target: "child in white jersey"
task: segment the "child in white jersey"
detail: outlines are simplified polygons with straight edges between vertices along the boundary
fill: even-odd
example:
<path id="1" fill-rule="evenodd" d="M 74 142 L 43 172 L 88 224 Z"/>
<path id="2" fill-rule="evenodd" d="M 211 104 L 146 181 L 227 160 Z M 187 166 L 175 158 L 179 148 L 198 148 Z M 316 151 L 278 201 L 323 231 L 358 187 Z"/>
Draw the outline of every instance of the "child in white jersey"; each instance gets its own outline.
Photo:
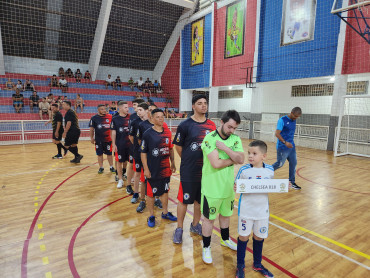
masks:
<path id="1" fill-rule="evenodd" d="M 237 263 L 236 278 L 244 278 L 245 258 L 246 249 L 250 234 L 253 230 L 253 255 L 254 261 L 253 266 L 253 270 L 259 272 L 266 277 L 274 277 L 272 273 L 267 270 L 261 263 L 262 259 L 262 252 L 264 239 L 268 237 L 269 215 L 269 208 L 268 193 L 256 193 L 250 194 L 244 193 L 240 195 L 238 213 L 238 234 L 239 234 L 237 246 Z M 267 154 L 267 146 L 265 142 L 257 140 L 250 143 L 248 147 L 248 159 L 249 163 L 241 167 L 236 177 L 235 183 L 239 179 L 272 179 L 274 176 L 274 170 L 272 166 L 268 165 L 263 162 L 266 158 Z M 236 190 L 236 185 L 234 185 L 234 190 Z"/>

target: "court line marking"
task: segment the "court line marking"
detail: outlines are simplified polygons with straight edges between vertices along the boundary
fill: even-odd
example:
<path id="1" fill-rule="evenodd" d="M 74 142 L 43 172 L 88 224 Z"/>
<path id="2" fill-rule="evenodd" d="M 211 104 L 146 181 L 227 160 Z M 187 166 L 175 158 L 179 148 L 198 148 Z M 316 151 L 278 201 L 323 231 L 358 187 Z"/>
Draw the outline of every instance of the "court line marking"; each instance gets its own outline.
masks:
<path id="1" fill-rule="evenodd" d="M 19 175 L 28 174 L 32 174 L 37 173 L 44 172 L 47 170 L 43 169 L 45 170 L 39 170 L 23 172 L 20 172 L 8 174 L 0 174 L 0 177 L 16 176 Z M 53 171 L 55 171 L 67 169 L 74 168 L 74 169 L 88 166 L 90 167 L 97 163 L 92 163 L 94 164 L 87 164 L 72 166 L 67 167 L 55 168 L 47 169 L 48 172 Z M 40 185 L 43 182 L 39 182 Z"/>

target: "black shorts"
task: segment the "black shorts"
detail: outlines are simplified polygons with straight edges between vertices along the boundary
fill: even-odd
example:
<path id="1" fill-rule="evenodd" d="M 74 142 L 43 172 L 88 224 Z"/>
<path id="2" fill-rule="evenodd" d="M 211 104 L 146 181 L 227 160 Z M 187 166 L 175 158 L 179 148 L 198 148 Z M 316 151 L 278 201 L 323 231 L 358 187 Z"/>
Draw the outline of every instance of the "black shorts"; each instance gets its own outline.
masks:
<path id="1" fill-rule="evenodd" d="M 201 200 L 201 182 L 185 182 L 181 181 L 180 183 L 179 190 L 177 198 L 181 203 L 186 204 L 193 204 L 195 200 L 196 201 L 200 204 Z"/>
<path id="2" fill-rule="evenodd" d="M 66 135 L 65 142 L 65 146 L 70 146 L 74 144 L 78 144 L 79 136 L 80 138 L 80 132 L 81 134 L 80 130 L 75 130 L 77 131 L 68 131 L 68 133 Z"/>
<path id="3" fill-rule="evenodd" d="M 134 167 L 136 172 L 141 172 L 142 168 L 143 168 L 141 159 L 140 154 L 138 157 L 137 155 L 133 157 L 134 159 L 134 163 L 135 161 Z"/>
<path id="4" fill-rule="evenodd" d="M 55 135 L 55 130 L 53 130 L 52 136 L 52 140 L 53 139 L 57 141 L 61 141 L 62 137 L 62 135 L 64 131 L 63 129 L 59 129 L 59 134 L 57 138 Z"/>
<path id="5" fill-rule="evenodd" d="M 95 143 L 96 156 L 97 155 L 99 156 L 104 154 L 108 155 L 112 155 L 112 143 L 111 141 L 109 142 L 100 142 Z"/>
<path id="6" fill-rule="evenodd" d="M 169 189 L 170 177 L 166 177 L 168 178 L 156 179 L 148 179 L 146 180 L 147 188 L 146 186 L 147 196 L 151 197 L 160 196 L 161 196 L 165 193 L 168 193 Z"/>
<path id="7" fill-rule="evenodd" d="M 129 163 L 133 164 L 134 163 L 134 159 L 132 155 L 130 153 L 129 156 L 129 161 L 128 159 Z"/>
<path id="8" fill-rule="evenodd" d="M 116 161 L 123 162 L 125 162 L 129 160 L 129 157 L 128 148 L 117 146 L 117 152 L 115 154 Z"/>

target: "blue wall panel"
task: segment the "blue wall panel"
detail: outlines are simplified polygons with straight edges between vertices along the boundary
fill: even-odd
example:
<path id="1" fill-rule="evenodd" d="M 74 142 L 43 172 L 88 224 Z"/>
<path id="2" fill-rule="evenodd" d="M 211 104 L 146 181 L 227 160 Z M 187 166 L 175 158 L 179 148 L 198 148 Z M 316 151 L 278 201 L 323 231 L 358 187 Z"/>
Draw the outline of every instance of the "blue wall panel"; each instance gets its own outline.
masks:
<path id="1" fill-rule="evenodd" d="M 337 16 L 330 14 L 332 1 L 324 0 L 317 0 L 314 36 L 313 40 L 303 42 L 284 46 L 280 46 L 281 28 L 283 4 L 283 0 L 264 0 L 261 4 L 261 18 L 257 81 L 261 82 L 315 77 L 333 75 L 335 66 L 337 45 L 340 24 L 340 20 Z"/>
<path id="2" fill-rule="evenodd" d="M 210 71 L 211 52 L 211 48 L 212 14 L 205 15 L 204 43 L 204 63 L 200 65 L 192 66 L 191 65 L 191 23 L 186 25 L 182 31 L 182 39 L 181 43 L 182 55 L 181 68 L 182 66 L 181 81 L 181 89 L 187 89 L 202 88 L 209 87 Z"/>

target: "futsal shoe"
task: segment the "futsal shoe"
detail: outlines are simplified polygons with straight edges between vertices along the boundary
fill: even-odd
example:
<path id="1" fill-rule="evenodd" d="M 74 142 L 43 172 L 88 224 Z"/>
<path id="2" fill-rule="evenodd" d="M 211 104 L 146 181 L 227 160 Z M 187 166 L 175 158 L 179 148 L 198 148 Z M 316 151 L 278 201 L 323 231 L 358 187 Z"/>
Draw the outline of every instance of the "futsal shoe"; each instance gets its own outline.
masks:
<path id="1" fill-rule="evenodd" d="M 302 188 L 299 186 L 294 182 L 293 183 L 289 183 L 291 184 L 291 188 L 296 189 L 294 190 L 299 190 Z"/>
<path id="2" fill-rule="evenodd" d="M 177 221 L 177 217 L 176 217 L 170 212 L 166 213 L 168 214 L 163 214 L 163 212 L 162 212 L 161 216 L 164 220 L 165 219 L 172 221 Z"/>
<path id="3" fill-rule="evenodd" d="M 131 198 L 131 203 L 134 204 L 138 202 L 139 197 L 138 193 L 134 193 L 132 199 Z"/>
<path id="4" fill-rule="evenodd" d="M 237 250 L 237 246 L 234 242 L 229 239 L 224 241 L 221 237 L 220 243 L 222 246 L 230 248 L 230 249 L 235 251 Z"/>
<path id="5" fill-rule="evenodd" d="M 155 225 L 155 216 L 150 216 L 147 221 L 148 227 L 153 228 Z"/>
<path id="6" fill-rule="evenodd" d="M 123 181 L 126 181 L 127 179 L 127 175 L 125 173 L 123 176 Z"/>
<path id="7" fill-rule="evenodd" d="M 119 179 L 118 175 L 115 175 L 115 181 L 118 182 L 119 180 Z"/>
<path id="8" fill-rule="evenodd" d="M 104 168 L 99 168 L 98 173 L 99 174 L 103 174 L 104 170 Z"/>
<path id="9" fill-rule="evenodd" d="M 236 274 L 236 278 L 245 278 L 245 274 L 244 271 L 245 267 L 243 266 L 238 265 L 237 267 Z"/>
<path id="10" fill-rule="evenodd" d="M 273 278 L 275 276 L 272 273 L 261 264 L 258 266 L 253 265 L 253 270 L 260 273 L 265 277 L 269 278 Z"/>
<path id="11" fill-rule="evenodd" d="M 123 187 L 123 180 L 119 180 L 117 186 L 118 190 L 119 189 Z"/>
<path id="12" fill-rule="evenodd" d="M 175 229 L 173 236 L 173 243 L 177 244 L 181 244 L 182 242 L 183 229 L 179 227 Z"/>
<path id="13" fill-rule="evenodd" d="M 203 246 L 202 254 L 202 258 L 204 263 L 208 264 L 212 264 L 213 260 L 212 261 L 211 248 L 210 246 L 205 248 Z"/>
<path id="14" fill-rule="evenodd" d="M 80 163 L 81 159 L 82 161 L 83 155 L 79 155 L 76 159 L 76 163 Z"/>
<path id="15" fill-rule="evenodd" d="M 54 159 L 61 159 L 64 157 L 60 154 L 58 154 L 52 157 Z"/>
<path id="16" fill-rule="evenodd" d="M 127 185 L 126 188 L 126 193 L 130 195 L 134 194 L 134 192 L 131 185 Z"/>
<path id="17" fill-rule="evenodd" d="M 142 200 L 139 204 L 139 205 L 136 210 L 138 213 L 143 213 L 144 209 L 146 208 L 146 204 L 145 200 Z"/>
<path id="18" fill-rule="evenodd" d="M 193 226 L 192 222 L 190 225 L 190 232 L 194 233 L 198 235 L 202 235 L 202 226 L 199 222 L 196 226 Z"/>
<path id="19" fill-rule="evenodd" d="M 159 207 L 157 208 L 162 209 L 163 208 L 161 200 L 158 198 L 156 198 L 154 204 L 154 206 Z"/>
<path id="20" fill-rule="evenodd" d="M 75 159 L 70 160 L 71 163 L 77 163 L 77 158 L 73 158 Z"/>
<path id="21" fill-rule="evenodd" d="M 110 172 L 112 173 L 116 173 L 116 171 L 112 165 L 110 168 Z"/>

